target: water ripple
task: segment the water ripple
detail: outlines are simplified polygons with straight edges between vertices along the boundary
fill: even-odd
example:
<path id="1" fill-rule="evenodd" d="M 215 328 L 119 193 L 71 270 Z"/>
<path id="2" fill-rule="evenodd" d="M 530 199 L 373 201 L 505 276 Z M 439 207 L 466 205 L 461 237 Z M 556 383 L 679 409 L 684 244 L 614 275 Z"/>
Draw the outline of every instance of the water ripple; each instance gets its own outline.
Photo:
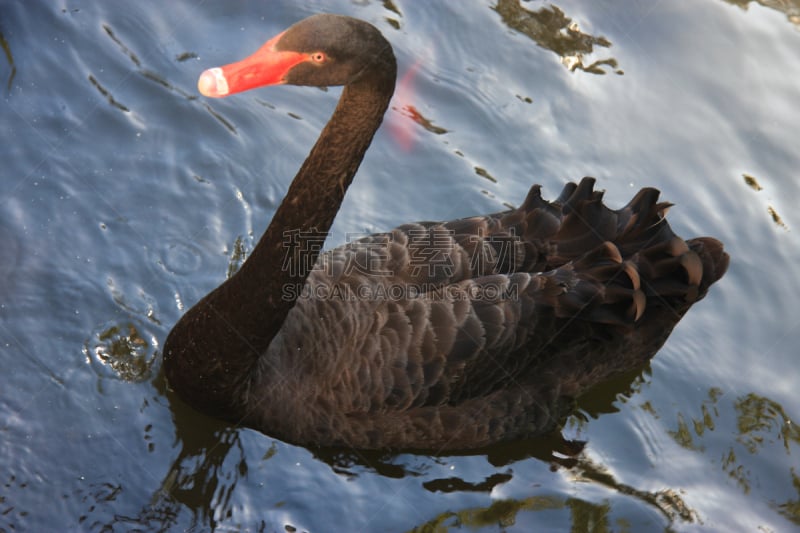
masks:
<path id="1" fill-rule="evenodd" d="M 155 335 L 144 325 L 134 320 L 125 320 L 117 322 L 107 322 L 96 327 L 84 344 L 83 352 L 92 368 L 101 378 L 110 378 L 130 382 L 140 382 L 148 380 L 152 377 L 154 364 L 158 353 L 158 341 Z"/>

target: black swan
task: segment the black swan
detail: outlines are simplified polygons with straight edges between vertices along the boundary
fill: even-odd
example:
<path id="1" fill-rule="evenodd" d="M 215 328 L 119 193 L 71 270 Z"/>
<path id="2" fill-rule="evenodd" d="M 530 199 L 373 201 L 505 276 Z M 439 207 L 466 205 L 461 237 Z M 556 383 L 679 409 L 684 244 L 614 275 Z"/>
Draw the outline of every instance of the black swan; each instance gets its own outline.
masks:
<path id="1" fill-rule="evenodd" d="M 725 273 L 729 260 L 720 242 L 712 238 L 681 239 L 672 232 L 664 216 L 670 204 L 658 201 L 659 191 L 645 187 L 619 211 L 606 208 L 592 178 L 567 184 L 556 201 L 545 202 L 534 185 L 519 209 L 453 221 L 412 223 L 320 253 L 320 247 L 395 90 L 396 64 L 391 46 L 374 26 L 356 19 L 327 14 L 308 17 L 271 39 L 247 60 L 203 72 L 197 84 L 202 95 L 220 97 L 264 85 L 345 86 L 337 107 L 299 171 L 260 241 L 237 273 L 191 308 L 172 329 L 164 346 L 164 369 L 171 388 L 194 408 L 299 445 L 369 449 L 469 449 L 551 431 L 571 410 L 574 398 L 593 385 L 619 373 L 640 367 L 658 351 L 679 319 Z"/>

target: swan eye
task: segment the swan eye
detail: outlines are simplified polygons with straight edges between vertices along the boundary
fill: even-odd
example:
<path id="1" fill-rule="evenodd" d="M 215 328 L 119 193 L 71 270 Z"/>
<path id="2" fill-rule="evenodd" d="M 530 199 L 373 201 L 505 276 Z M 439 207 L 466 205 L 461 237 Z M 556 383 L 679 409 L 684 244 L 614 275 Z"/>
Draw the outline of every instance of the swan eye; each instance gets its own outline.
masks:
<path id="1" fill-rule="evenodd" d="M 326 54 L 323 52 L 315 52 L 311 54 L 310 53 L 310 57 L 311 61 L 317 64 L 322 64 L 326 62 L 327 58 Z"/>

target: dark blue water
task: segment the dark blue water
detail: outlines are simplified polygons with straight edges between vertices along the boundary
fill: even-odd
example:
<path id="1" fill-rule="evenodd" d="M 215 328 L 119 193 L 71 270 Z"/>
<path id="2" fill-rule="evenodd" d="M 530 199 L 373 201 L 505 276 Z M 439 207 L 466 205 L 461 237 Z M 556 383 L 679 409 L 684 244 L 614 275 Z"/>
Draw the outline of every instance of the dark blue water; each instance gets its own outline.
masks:
<path id="1" fill-rule="evenodd" d="M 693 531 L 785 531 L 800 527 L 800 410 L 797 400 L 800 323 L 799 238 L 800 10 L 794 2 L 700 0 L 693 2 L 540 2 L 288 2 L 60 2 L 0 0 L 0 475 L 0 531 L 207 531 L 474 531 Z M 504 445 L 469 456 L 377 455 L 314 452 L 197 415 L 167 392 L 160 371 L 160 346 L 177 317 L 224 278 L 252 248 L 333 107 L 340 91 L 290 87 L 270 88 L 215 102 L 199 97 L 194 86 L 201 70 L 243 57 L 293 22 L 322 10 L 357 16 L 376 24 L 393 43 L 403 72 L 414 72 L 370 150 L 336 221 L 328 246 L 344 243 L 349 233 L 384 230 L 405 221 L 462 217 L 518 205 L 533 182 L 553 198 L 565 181 L 595 175 L 611 206 L 620 206 L 641 186 L 657 186 L 672 203 L 671 224 L 684 237 L 709 234 L 723 240 L 733 259 L 727 276 L 687 315 L 647 371 L 608 385 L 584 400 L 562 435 L 587 445 L 567 447 L 554 437 Z"/>

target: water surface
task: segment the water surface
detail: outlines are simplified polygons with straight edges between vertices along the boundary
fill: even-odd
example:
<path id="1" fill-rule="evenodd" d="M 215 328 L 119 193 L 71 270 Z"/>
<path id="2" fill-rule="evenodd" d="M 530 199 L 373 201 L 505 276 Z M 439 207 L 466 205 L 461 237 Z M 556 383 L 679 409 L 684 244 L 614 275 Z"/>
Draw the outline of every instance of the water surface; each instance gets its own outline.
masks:
<path id="1" fill-rule="evenodd" d="M 266 2 L 0 2 L 0 158 L 0 365 L 0 529 L 8 531 L 114 530 L 370 531 L 541 530 L 608 531 L 786 531 L 800 526 L 800 445 L 797 356 L 800 327 L 798 172 L 800 9 L 795 2 L 700 0 L 693 2 L 469 2 L 274 1 Z M 370 20 L 393 42 L 405 80 L 338 216 L 328 246 L 343 243 L 349 234 L 384 230 L 406 221 L 452 218 L 517 206 L 534 182 L 552 199 L 566 181 L 593 174 L 613 208 L 622 205 L 641 186 L 657 186 L 674 206 L 669 215 L 681 236 L 712 235 L 722 240 L 732 257 L 729 273 L 686 317 L 645 372 L 623 377 L 590 395 L 558 436 L 502 445 L 467 456 L 390 455 L 311 451 L 197 415 L 166 391 L 160 371 L 160 348 L 172 324 L 192 304 L 223 280 L 253 247 L 333 107 L 340 91 L 280 86 L 214 102 L 197 96 L 195 82 L 201 70 L 240 58 L 292 23 L 322 10 Z"/>

